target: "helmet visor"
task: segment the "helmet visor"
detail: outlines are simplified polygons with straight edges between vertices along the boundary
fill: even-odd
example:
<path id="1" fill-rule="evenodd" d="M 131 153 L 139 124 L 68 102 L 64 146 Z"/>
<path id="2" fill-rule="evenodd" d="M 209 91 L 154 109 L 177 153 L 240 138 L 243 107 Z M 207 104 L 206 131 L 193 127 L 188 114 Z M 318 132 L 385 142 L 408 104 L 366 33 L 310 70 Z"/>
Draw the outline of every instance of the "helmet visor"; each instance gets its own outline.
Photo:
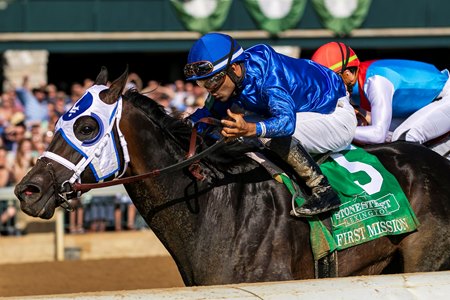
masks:
<path id="1" fill-rule="evenodd" d="M 207 75 L 213 71 L 214 67 L 214 65 L 209 61 L 199 61 L 188 64 L 186 64 L 184 68 L 184 75 L 187 77 L 197 76 L 198 77 Z"/>

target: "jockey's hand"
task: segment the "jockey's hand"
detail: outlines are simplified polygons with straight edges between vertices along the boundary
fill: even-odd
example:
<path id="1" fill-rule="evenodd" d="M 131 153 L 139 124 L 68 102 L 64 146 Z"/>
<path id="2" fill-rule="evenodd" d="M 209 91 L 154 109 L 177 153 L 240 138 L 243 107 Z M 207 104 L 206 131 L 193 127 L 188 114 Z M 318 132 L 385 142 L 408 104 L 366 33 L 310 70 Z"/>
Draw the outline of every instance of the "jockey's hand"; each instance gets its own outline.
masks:
<path id="1" fill-rule="evenodd" d="M 247 122 L 243 119 L 243 114 L 236 114 L 231 112 L 228 108 L 227 113 L 230 118 L 221 120 L 221 122 L 224 126 L 220 133 L 227 138 L 235 138 L 244 136 L 247 137 L 256 136 L 256 124 Z"/>

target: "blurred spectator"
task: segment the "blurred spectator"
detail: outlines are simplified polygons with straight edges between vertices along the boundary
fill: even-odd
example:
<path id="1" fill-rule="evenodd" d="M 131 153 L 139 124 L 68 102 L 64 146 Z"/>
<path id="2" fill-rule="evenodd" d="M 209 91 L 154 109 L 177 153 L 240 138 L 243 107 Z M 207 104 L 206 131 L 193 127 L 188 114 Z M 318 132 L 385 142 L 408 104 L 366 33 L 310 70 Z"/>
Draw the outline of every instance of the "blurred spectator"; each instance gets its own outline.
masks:
<path id="1" fill-rule="evenodd" d="M 129 196 L 128 195 L 116 194 L 115 216 L 115 230 L 120 231 L 124 228 L 127 230 L 134 230 L 135 228 L 136 209 Z M 126 219 L 124 220 L 123 216 L 123 212 L 126 212 Z M 122 225 L 127 224 L 124 226 Z"/>
<path id="2" fill-rule="evenodd" d="M 65 113 L 68 108 L 67 104 L 66 104 L 69 99 L 64 92 L 59 91 L 58 93 L 57 91 L 56 97 L 53 102 L 49 102 L 48 107 L 48 114 L 49 116 L 48 120 L 48 124 L 52 124 L 52 125 L 56 124 L 57 120 Z"/>
<path id="3" fill-rule="evenodd" d="M 24 139 L 27 132 L 27 128 L 25 124 L 25 120 L 22 113 L 17 113 L 12 116 L 9 124 L 4 130 L 2 138 L 3 138 L 3 144 L 6 149 L 11 152 L 11 155 L 15 155 L 19 142 Z"/>
<path id="4" fill-rule="evenodd" d="M 90 197 L 88 194 L 84 201 L 85 205 L 85 220 L 89 225 L 89 232 L 101 232 L 106 231 L 107 226 L 114 223 L 114 196 L 100 196 Z"/>
<path id="5" fill-rule="evenodd" d="M 14 201 L 8 201 L 4 199 L 0 201 L 0 230 L 2 234 L 15 234 L 14 219 L 17 213 L 17 209 Z M 10 167 L 7 162 L 7 153 L 6 148 L 0 147 L 0 188 L 11 186 L 14 184 L 14 176 Z"/>
<path id="6" fill-rule="evenodd" d="M 1 100 L 0 105 L 0 125 L 3 126 L 9 122 L 11 118 L 14 114 L 19 112 L 23 112 L 24 109 L 21 103 L 18 98 L 14 89 L 10 89 L 10 90 L 0 95 Z"/>
<path id="7" fill-rule="evenodd" d="M 71 203 L 73 210 L 69 212 L 69 232 L 72 233 L 83 233 L 84 231 L 84 209 L 81 200 L 77 198 L 72 200 Z"/>
<path id="8" fill-rule="evenodd" d="M 89 78 L 85 78 L 83 82 L 83 87 L 84 91 L 93 86 L 94 82 L 93 80 Z M 84 92 L 83 93 L 84 95 Z"/>
<path id="9" fill-rule="evenodd" d="M 48 120 L 48 113 L 47 104 L 48 102 L 46 89 L 41 87 L 39 88 L 33 88 L 31 92 L 28 86 L 28 76 L 24 76 L 22 87 L 16 89 L 16 93 L 19 99 L 24 107 L 25 114 L 27 121 L 39 121 Z"/>
<path id="10" fill-rule="evenodd" d="M 77 101 L 84 95 L 86 89 L 79 83 L 77 82 L 73 83 L 72 82 L 69 98 L 70 100 L 71 101 L 66 104 L 66 111 L 70 110 L 70 109 L 75 103 Z"/>
<path id="11" fill-rule="evenodd" d="M 49 126 L 48 130 L 44 133 L 43 138 L 44 149 L 46 149 L 51 142 L 53 138 L 54 134 L 54 124 L 52 128 L 52 126 Z"/>
<path id="12" fill-rule="evenodd" d="M 155 100 L 159 97 L 159 93 L 158 89 L 160 85 L 157 81 L 153 80 L 150 80 L 147 85 L 147 86 L 143 88 L 140 92 L 150 98 Z"/>
<path id="13" fill-rule="evenodd" d="M 156 99 L 154 99 L 157 103 L 164 107 L 165 110 L 167 114 L 171 114 L 174 112 L 173 109 L 170 104 L 171 104 L 171 99 L 169 95 L 165 93 L 160 93 Z"/>
<path id="14" fill-rule="evenodd" d="M 19 112 L 24 112 L 24 107 L 17 95 L 16 91 L 14 87 L 9 87 L 11 88 L 7 88 L 5 92 L 1 95 L 2 103 L 4 103 L 8 102 L 12 109 L 12 113 Z"/>
<path id="15" fill-rule="evenodd" d="M 56 85 L 52 84 L 48 84 L 45 90 L 47 94 L 47 98 L 48 102 L 54 102 L 57 96 L 57 90 L 58 92 Z"/>
<path id="16" fill-rule="evenodd" d="M 196 108 L 203 107 L 206 99 L 208 95 L 208 93 L 206 89 L 197 85 L 194 85 L 193 87 L 194 103 L 190 106 L 194 107 L 194 111 Z"/>
<path id="17" fill-rule="evenodd" d="M 160 85 L 158 81 L 154 80 L 150 80 L 149 82 L 148 80 L 147 86 L 142 89 L 144 90 L 145 88 L 145 92 L 143 90 L 142 93 L 144 93 L 148 92 L 152 92 L 156 91 L 156 90 Z"/>
<path id="18" fill-rule="evenodd" d="M 183 114 L 183 117 L 186 117 L 191 114 L 195 111 L 196 107 L 194 107 L 195 100 L 194 91 L 194 84 L 191 82 L 187 82 L 184 84 L 185 94 L 185 101 L 184 99 L 185 105 L 185 110 Z"/>
<path id="19" fill-rule="evenodd" d="M 182 112 L 186 110 L 186 103 L 187 93 L 185 89 L 185 84 L 183 80 L 176 80 L 174 84 L 174 94 L 171 101 L 171 106 L 175 108 L 177 111 Z"/>
<path id="20" fill-rule="evenodd" d="M 59 117 L 63 115 L 66 111 L 66 104 L 69 100 L 69 99 L 65 93 L 61 91 L 60 91 L 58 92 L 57 92 L 55 100 L 55 111 L 58 116 Z"/>
<path id="21" fill-rule="evenodd" d="M 31 139 L 24 139 L 19 142 L 15 158 L 15 163 L 12 169 L 14 174 L 15 182 L 19 182 L 26 174 L 35 164 L 37 159 L 37 152 L 33 151 Z"/>
<path id="22" fill-rule="evenodd" d="M 44 142 L 44 136 L 42 131 L 42 127 L 40 123 L 35 123 L 31 125 L 31 137 L 33 153 L 33 156 L 38 157 L 44 152 L 46 148 L 47 148 L 45 143 Z"/>
<path id="23" fill-rule="evenodd" d="M 1 234 L 10 235 L 14 235 L 18 234 L 18 232 L 15 227 L 15 218 L 17 214 L 17 209 L 14 201 L 0 201 L 0 230 Z"/>
<path id="24" fill-rule="evenodd" d="M 128 76 L 127 83 L 125 89 L 126 90 L 133 88 L 137 90 L 137 91 L 141 91 L 143 87 L 143 83 L 141 78 L 135 73 L 130 73 Z"/>
<path id="25" fill-rule="evenodd" d="M 195 102 L 194 89 L 194 84 L 191 82 L 186 82 L 184 86 L 186 95 L 185 103 L 187 107 L 187 111 L 188 110 L 193 106 Z"/>
<path id="26" fill-rule="evenodd" d="M 14 185 L 15 181 L 14 179 L 14 175 L 10 166 L 7 160 L 7 151 L 4 147 L 0 147 L 0 188 L 6 187 Z"/>

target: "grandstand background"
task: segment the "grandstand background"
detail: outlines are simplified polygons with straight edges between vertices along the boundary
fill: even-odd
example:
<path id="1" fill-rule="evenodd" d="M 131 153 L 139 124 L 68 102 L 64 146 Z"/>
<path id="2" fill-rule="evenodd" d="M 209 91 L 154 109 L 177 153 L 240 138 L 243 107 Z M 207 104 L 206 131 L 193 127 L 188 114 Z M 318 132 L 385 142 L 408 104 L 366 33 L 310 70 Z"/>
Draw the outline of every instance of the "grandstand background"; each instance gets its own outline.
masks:
<path id="1" fill-rule="evenodd" d="M 182 77 L 181 71 L 189 48 L 201 33 L 188 31 L 178 16 L 171 1 L 163 0 L 144 1 L 140 0 L 119 1 L 111 0 L 58 1 L 50 0 L 2 0 L 0 4 L 0 52 L 3 56 L 2 80 L 17 80 L 17 73 L 5 72 L 5 66 L 14 67 L 15 60 L 4 54 L 9 50 L 31 50 L 37 52 L 36 64 L 42 64 L 40 78 L 66 87 L 70 82 L 80 80 L 88 76 L 95 76 L 101 65 L 107 65 L 113 74 L 120 73 L 128 62 L 132 71 L 142 74 L 144 81 L 154 79 L 163 82 L 171 82 Z M 436 64 L 439 68 L 446 68 L 450 63 L 448 52 L 450 45 L 450 20 L 447 13 L 450 8 L 450 2 L 443 0 L 396 0 L 369 1 L 370 7 L 361 25 L 347 36 L 338 38 L 355 48 L 362 60 L 384 57 L 400 57 L 417 59 Z M 228 32 L 238 39 L 245 48 L 257 43 L 266 43 L 276 46 L 290 46 L 299 47 L 301 57 L 309 58 L 314 50 L 323 43 L 338 39 L 335 33 L 325 27 L 311 0 L 304 0 L 305 6 L 300 20 L 291 28 L 273 35 L 262 29 L 249 13 L 244 0 L 226 0 L 232 4 L 222 26 L 218 30 Z"/>

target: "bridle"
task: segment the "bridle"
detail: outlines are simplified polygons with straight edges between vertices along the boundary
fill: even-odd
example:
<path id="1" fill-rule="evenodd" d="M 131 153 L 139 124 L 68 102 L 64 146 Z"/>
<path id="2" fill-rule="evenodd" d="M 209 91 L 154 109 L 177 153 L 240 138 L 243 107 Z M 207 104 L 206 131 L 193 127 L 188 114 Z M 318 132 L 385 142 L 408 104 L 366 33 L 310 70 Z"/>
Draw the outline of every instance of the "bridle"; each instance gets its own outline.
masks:
<path id="1" fill-rule="evenodd" d="M 126 170 L 130 160 L 126 140 L 119 126 L 122 110 L 122 96 L 119 100 L 117 112 L 115 116 L 115 120 L 111 123 L 102 139 L 99 143 L 93 155 L 87 157 L 83 157 L 76 165 L 65 158 L 53 152 L 45 151 L 38 159 L 45 157 L 62 165 L 73 172 L 73 174 L 70 179 L 65 181 L 58 185 L 52 162 L 48 162 L 46 166 L 51 176 L 55 193 L 55 198 L 60 200 L 59 205 L 68 211 L 72 210 L 69 200 L 81 196 L 81 194 L 92 189 L 106 187 L 116 185 L 129 183 L 148 178 L 170 173 L 184 168 L 193 164 L 217 149 L 225 143 L 225 138 L 222 138 L 202 152 L 195 154 L 197 137 L 197 128 L 200 123 L 205 123 L 219 127 L 223 126 L 219 120 L 208 117 L 200 119 L 193 127 L 190 140 L 189 149 L 185 160 L 161 169 L 154 170 L 143 174 L 132 176 L 122 178 Z M 123 152 L 124 162 L 124 166 L 122 172 L 114 174 L 114 179 L 110 181 L 81 184 L 81 175 L 92 160 L 95 155 L 100 155 L 104 148 L 107 139 L 114 134 L 114 124 L 116 125 L 116 129 Z"/>
<path id="2" fill-rule="evenodd" d="M 125 172 L 128 166 L 130 160 L 126 141 L 124 136 L 120 129 L 119 125 L 122 113 L 122 97 L 120 97 L 117 102 L 117 110 L 104 135 L 99 141 L 92 155 L 88 156 L 83 156 L 79 162 L 75 164 L 60 155 L 50 151 L 45 151 L 38 159 L 46 158 L 60 164 L 73 172 L 71 178 L 58 185 L 54 169 L 52 163 L 48 162 L 46 166 L 52 178 L 56 198 L 62 201 L 58 204 L 67 210 L 71 210 L 69 200 L 81 196 L 81 192 L 75 191 L 71 186 L 76 182 L 81 182 L 81 175 L 96 156 L 100 156 L 108 141 L 114 133 L 113 129 L 116 124 L 116 130 L 122 149 L 124 165 L 121 172 L 116 172 L 114 175 L 115 178 L 120 178 Z"/>

